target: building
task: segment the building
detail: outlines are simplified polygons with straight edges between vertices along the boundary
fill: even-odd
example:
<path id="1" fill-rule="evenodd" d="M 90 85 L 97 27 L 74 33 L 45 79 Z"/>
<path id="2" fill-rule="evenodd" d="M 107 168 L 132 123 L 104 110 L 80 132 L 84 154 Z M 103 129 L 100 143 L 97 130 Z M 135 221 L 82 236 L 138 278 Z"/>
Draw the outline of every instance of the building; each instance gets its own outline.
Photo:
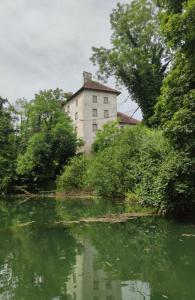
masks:
<path id="1" fill-rule="evenodd" d="M 117 117 L 120 127 L 123 127 L 129 125 L 127 126 L 132 126 L 137 125 L 141 122 L 139 121 L 138 120 L 128 116 L 128 115 L 125 114 L 120 112 L 117 112 Z"/>
<path id="2" fill-rule="evenodd" d="M 91 146 L 94 140 L 97 130 L 102 128 L 104 124 L 110 121 L 114 121 L 118 119 L 121 126 L 128 125 L 134 125 L 140 121 L 138 121 L 129 117 L 122 113 L 117 113 L 117 96 L 121 93 L 116 90 L 111 88 L 92 80 L 92 74 L 88 72 L 83 72 L 83 86 L 75 93 L 70 96 L 64 106 L 65 110 L 69 115 L 73 121 L 78 138 L 82 138 L 84 142 L 84 147 L 83 151 L 88 154 L 91 150 Z"/>
<path id="3" fill-rule="evenodd" d="M 132 280 L 122 281 L 116 278 L 111 276 L 108 272 L 98 267 L 98 264 L 96 262 L 96 258 L 98 253 L 95 248 L 90 242 L 90 241 L 84 238 L 84 239 L 78 241 L 83 245 L 83 253 L 76 256 L 76 263 L 72 271 L 66 284 L 66 289 L 67 295 L 69 300 L 144 300 L 151 300 L 151 288 L 149 282 L 144 282 L 140 280 Z"/>

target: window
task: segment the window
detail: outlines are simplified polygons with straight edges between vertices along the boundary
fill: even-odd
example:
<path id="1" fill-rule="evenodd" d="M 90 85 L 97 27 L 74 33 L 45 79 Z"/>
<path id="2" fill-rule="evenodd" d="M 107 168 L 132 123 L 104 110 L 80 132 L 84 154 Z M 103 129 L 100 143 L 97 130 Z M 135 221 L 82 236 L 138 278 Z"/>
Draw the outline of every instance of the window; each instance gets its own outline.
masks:
<path id="1" fill-rule="evenodd" d="M 109 111 L 108 110 L 104 110 L 104 118 L 109 118 Z"/>
<path id="2" fill-rule="evenodd" d="M 104 104 L 108 104 L 108 97 L 104 97 Z"/>
<path id="3" fill-rule="evenodd" d="M 106 287 L 107 289 L 111 289 L 112 287 L 111 281 L 107 281 L 106 283 Z"/>
<path id="4" fill-rule="evenodd" d="M 97 117 L 97 109 L 93 109 L 92 111 L 92 115 L 93 117 Z"/>
<path id="5" fill-rule="evenodd" d="M 93 103 L 97 103 L 97 96 L 95 95 L 93 95 L 92 100 Z"/>
<path id="6" fill-rule="evenodd" d="M 78 99 L 76 99 L 76 106 L 78 106 Z"/>
<path id="7" fill-rule="evenodd" d="M 99 282 L 100 281 L 96 280 L 93 282 L 93 286 L 94 290 L 98 290 L 99 288 Z"/>
<path id="8" fill-rule="evenodd" d="M 76 112 L 75 115 L 75 120 L 79 119 L 78 118 L 78 112 Z"/>
<path id="9" fill-rule="evenodd" d="M 71 112 L 70 111 L 70 106 L 68 104 L 67 109 L 67 113 Z"/>
<path id="10" fill-rule="evenodd" d="M 98 127 L 96 123 L 93 123 L 92 126 L 92 131 L 95 132 L 97 131 Z"/>

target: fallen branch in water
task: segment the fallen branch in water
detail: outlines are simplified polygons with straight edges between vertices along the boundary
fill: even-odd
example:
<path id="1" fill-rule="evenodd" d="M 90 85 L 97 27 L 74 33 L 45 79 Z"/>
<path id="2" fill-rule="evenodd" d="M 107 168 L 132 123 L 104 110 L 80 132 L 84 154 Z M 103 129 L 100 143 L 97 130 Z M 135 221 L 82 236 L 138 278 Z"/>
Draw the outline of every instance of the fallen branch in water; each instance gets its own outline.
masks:
<path id="1" fill-rule="evenodd" d="M 151 213 L 124 213 L 120 214 L 113 214 L 100 217 L 97 217 L 83 218 L 79 220 L 71 221 L 60 221 L 55 223 L 56 225 L 58 224 L 69 225 L 73 224 L 90 223 L 123 223 L 131 219 L 136 219 L 134 218 L 141 217 L 152 216 L 155 214 Z"/>
<path id="2" fill-rule="evenodd" d="M 19 223 L 18 222 L 17 227 L 24 227 L 32 225 L 32 224 L 36 222 L 34 221 L 30 221 L 30 222 L 23 223 Z"/>
<path id="3" fill-rule="evenodd" d="M 27 195 L 32 196 L 33 196 L 35 195 L 27 191 L 24 187 L 18 186 L 16 186 L 15 189 L 20 191 Z"/>

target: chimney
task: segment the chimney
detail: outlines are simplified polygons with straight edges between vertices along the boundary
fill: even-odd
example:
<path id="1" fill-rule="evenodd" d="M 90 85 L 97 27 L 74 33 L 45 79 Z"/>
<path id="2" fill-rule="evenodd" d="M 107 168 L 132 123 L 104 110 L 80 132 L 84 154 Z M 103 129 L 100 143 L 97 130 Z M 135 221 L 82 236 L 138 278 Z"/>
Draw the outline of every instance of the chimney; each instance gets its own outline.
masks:
<path id="1" fill-rule="evenodd" d="M 90 81 L 92 81 L 92 73 L 84 71 L 83 73 L 83 77 L 84 83 L 86 83 Z"/>

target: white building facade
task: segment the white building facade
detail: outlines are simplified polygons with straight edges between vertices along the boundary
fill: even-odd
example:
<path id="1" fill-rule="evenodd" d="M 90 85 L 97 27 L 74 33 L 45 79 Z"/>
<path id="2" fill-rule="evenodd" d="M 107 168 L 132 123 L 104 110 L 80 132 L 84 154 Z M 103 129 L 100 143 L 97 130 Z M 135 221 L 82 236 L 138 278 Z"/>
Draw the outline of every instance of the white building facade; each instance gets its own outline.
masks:
<path id="1" fill-rule="evenodd" d="M 90 153 L 92 144 L 95 138 L 96 133 L 98 129 L 101 129 L 104 124 L 108 122 L 117 120 L 117 97 L 120 93 L 118 91 L 101 84 L 97 82 L 92 80 L 92 74 L 87 72 L 83 73 L 84 80 L 84 84 L 76 93 L 71 96 L 65 104 L 65 112 L 69 114 L 69 115 L 73 121 L 78 138 L 81 138 L 84 142 L 84 147 L 83 151 L 86 153 Z"/>

